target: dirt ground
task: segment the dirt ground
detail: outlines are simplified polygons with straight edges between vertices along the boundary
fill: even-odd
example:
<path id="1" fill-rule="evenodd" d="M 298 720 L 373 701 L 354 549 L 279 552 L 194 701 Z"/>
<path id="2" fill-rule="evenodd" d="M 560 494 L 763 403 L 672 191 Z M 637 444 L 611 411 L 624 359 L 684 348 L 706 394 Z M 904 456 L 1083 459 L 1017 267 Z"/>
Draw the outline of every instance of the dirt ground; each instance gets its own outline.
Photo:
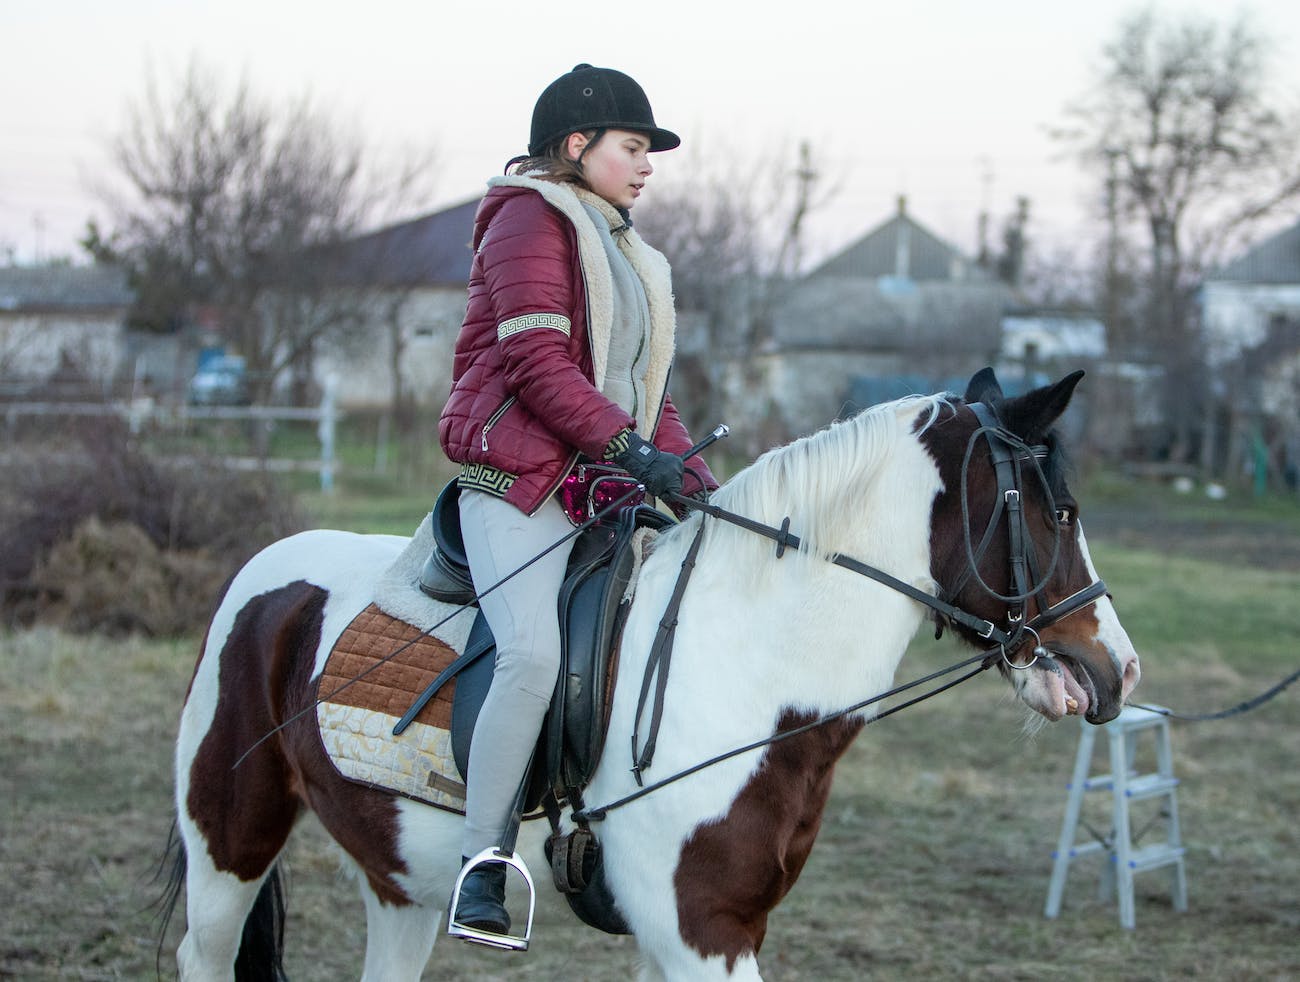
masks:
<path id="1" fill-rule="evenodd" d="M 1256 712 L 1213 724 L 1176 725 L 1173 738 L 1191 898 L 1186 914 L 1171 909 L 1168 876 L 1156 871 L 1138 877 L 1136 931 L 1120 930 L 1114 904 L 1097 897 L 1097 867 L 1081 863 L 1072 872 L 1059 919 L 1041 915 L 1079 727 L 1072 721 L 1029 732 L 1004 683 L 988 675 L 865 730 L 840 766 L 821 835 L 800 881 L 772 918 L 760 961 L 768 982 L 875 980 L 1204 979 L 1249 982 L 1300 978 L 1300 826 L 1300 742 L 1293 691 Z M 170 825 L 170 744 L 194 658 L 195 641 L 136 643 L 35 632 L 0 637 L 0 979 L 154 979 L 157 926 L 149 906 L 160 890 L 152 877 Z M 1108 583 L 1119 585 L 1143 639 L 1144 697 L 1175 707 L 1218 708 L 1237 703 L 1295 668 L 1295 597 L 1300 590 L 1300 540 L 1294 524 L 1175 510 L 1154 494 L 1148 501 L 1086 504 L 1084 522 L 1095 550 L 1127 561 L 1100 568 Z M 288 851 L 289 904 L 287 968 L 292 979 L 328 982 L 358 977 L 364 945 L 363 910 L 353 887 L 338 878 L 336 858 L 319 827 L 309 821 Z M 626 980 L 636 976 L 635 945 L 584 928 L 551 895 L 540 913 L 534 950 L 524 955 L 485 952 L 441 939 L 424 978 L 432 980 Z M 946 641 L 917 648 L 900 671 L 900 682 L 950 663 L 966 653 Z M 176 922 L 161 951 L 162 978 L 173 978 Z M 1240 607 L 1244 627 L 1224 623 Z M 1115 547 L 1145 552 L 1132 561 Z M 1189 593 L 1162 605 L 1175 587 Z"/>

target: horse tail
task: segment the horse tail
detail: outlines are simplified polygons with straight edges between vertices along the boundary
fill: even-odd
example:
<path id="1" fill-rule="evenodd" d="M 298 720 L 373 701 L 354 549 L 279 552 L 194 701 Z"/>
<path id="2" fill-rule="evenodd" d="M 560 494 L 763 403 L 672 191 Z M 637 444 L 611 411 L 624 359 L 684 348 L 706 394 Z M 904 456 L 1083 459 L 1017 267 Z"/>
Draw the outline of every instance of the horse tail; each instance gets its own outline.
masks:
<path id="1" fill-rule="evenodd" d="M 283 969 L 285 910 L 285 891 L 280 866 L 276 862 L 268 872 L 244 926 L 240 948 L 234 968 L 236 982 L 283 982 L 287 978 Z"/>
<path id="2" fill-rule="evenodd" d="M 285 913 L 286 909 L 284 881 L 278 862 L 269 870 L 245 922 L 234 967 L 235 982 L 283 982 L 287 979 L 283 967 Z M 175 822 L 173 822 L 165 849 L 154 880 L 166 879 L 162 894 L 155 904 L 159 926 L 155 965 L 157 977 L 162 978 L 161 964 L 168 929 L 185 882 L 187 870 L 187 856 Z"/>
<path id="3" fill-rule="evenodd" d="M 187 856 L 175 822 L 173 820 L 165 848 L 154 877 L 155 882 L 165 879 L 162 895 L 155 901 L 156 917 L 159 924 L 155 963 L 157 979 L 162 980 L 162 957 L 168 930 L 185 881 L 187 869 Z"/>

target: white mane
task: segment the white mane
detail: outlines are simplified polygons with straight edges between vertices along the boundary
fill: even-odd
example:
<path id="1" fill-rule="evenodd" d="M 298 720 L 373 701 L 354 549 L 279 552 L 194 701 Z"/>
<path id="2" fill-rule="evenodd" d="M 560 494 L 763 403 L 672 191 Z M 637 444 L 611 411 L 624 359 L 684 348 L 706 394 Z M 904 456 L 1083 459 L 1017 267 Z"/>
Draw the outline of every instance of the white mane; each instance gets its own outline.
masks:
<path id="1" fill-rule="evenodd" d="M 843 548 L 854 523 L 862 521 L 861 500 L 900 440 L 916 438 L 915 421 L 923 414 L 927 415 L 919 430 L 929 427 L 948 400 L 942 395 L 924 396 L 914 395 L 872 407 L 764 454 L 717 490 L 709 500 L 718 506 L 777 528 L 788 515 L 791 532 L 799 536 L 808 555 L 823 556 Z M 736 533 L 758 544 L 756 548 L 771 550 L 771 541 L 717 522 L 710 535 Z"/>

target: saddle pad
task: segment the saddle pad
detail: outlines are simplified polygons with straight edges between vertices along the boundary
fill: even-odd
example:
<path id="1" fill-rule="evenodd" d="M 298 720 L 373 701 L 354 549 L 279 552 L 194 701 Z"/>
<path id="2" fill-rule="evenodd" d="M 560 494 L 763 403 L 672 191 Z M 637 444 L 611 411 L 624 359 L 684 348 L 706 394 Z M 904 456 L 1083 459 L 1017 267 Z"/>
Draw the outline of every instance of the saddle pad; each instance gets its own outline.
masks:
<path id="1" fill-rule="evenodd" d="M 351 622 L 335 643 L 318 683 L 317 721 L 322 744 L 342 777 L 453 811 L 463 812 L 465 792 L 453 754 L 450 730 L 454 679 L 445 684 L 400 736 L 393 736 L 393 727 L 418 696 L 458 655 L 449 645 L 388 614 L 372 603 Z"/>

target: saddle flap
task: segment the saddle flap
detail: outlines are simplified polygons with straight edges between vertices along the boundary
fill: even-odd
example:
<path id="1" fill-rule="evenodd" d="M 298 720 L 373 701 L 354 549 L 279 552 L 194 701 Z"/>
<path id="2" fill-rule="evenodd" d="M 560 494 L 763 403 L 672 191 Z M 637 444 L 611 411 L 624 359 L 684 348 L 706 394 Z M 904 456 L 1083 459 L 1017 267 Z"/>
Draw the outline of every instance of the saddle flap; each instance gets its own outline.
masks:
<path id="1" fill-rule="evenodd" d="M 662 529 L 675 524 L 673 519 L 650 507 L 623 510 L 613 525 L 597 525 L 600 535 L 583 535 L 574 551 L 583 561 L 572 563 L 559 599 L 563 659 L 548 717 L 546 745 L 548 772 L 556 790 L 583 788 L 598 764 L 603 750 L 617 658 L 617 641 L 631 603 L 625 602 L 636 564 L 634 533 L 641 528 Z"/>

